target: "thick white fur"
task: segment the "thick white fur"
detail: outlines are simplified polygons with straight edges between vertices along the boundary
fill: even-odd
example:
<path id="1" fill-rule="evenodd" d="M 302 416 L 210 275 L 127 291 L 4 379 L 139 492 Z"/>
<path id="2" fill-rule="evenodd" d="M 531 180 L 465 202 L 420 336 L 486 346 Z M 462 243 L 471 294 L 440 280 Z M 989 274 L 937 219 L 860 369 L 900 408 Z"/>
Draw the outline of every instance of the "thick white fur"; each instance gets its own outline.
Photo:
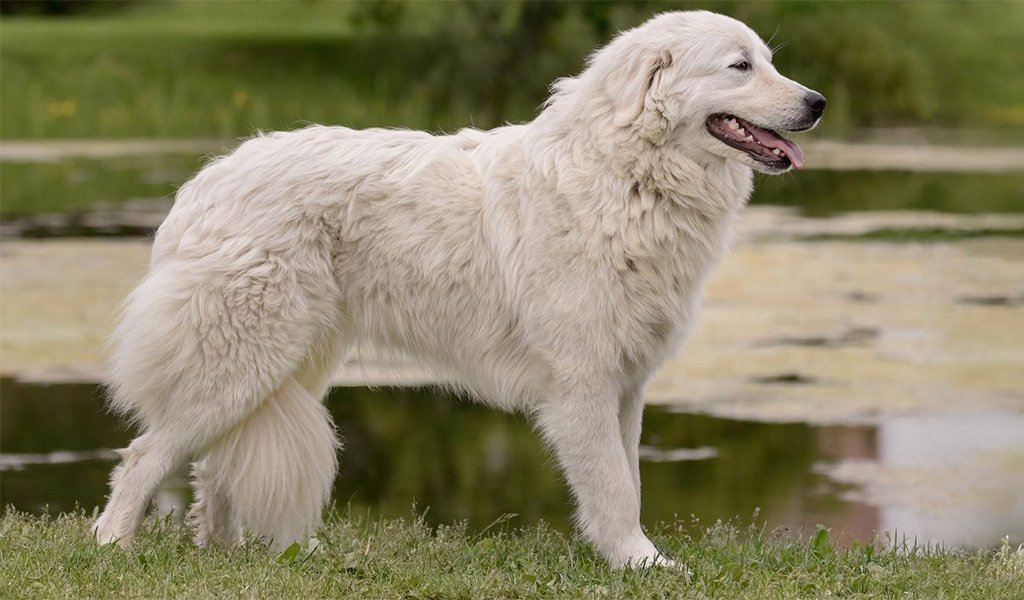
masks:
<path id="1" fill-rule="evenodd" d="M 734 221 L 752 189 L 751 159 L 706 134 L 703 121 L 712 113 L 727 112 L 785 130 L 806 119 L 802 87 L 778 75 L 760 38 L 738 21 L 703 11 L 659 15 L 596 52 L 580 76 L 559 80 L 541 114 L 531 123 L 443 136 L 411 131 L 314 126 L 291 132 L 260 135 L 208 166 L 180 189 L 173 209 L 156 236 L 149 275 L 128 298 L 114 340 L 112 406 L 136 419 L 143 429 L 112 476 L 112 494 L 95 530 L 100 542 L 130 542 L 158 483 L 174 468 L 195 462 L 197 542 L 235 543 L 245 528 L 279 548 L 310 535 L 318 523 L 336 469 L 332 422 L 320 402 L 339 355 L 355 343 L 412 354 L 449 383 L 498 408 L 528 412 L 554 451 L 577 501 L 581 531 L 613 566 L 666 563 L 641 529 L 638 453 L 644 382 L 664 358 L 675 352 L 695 319 L 705 278 L 729 244 Z M 745 57 L 755 68 L 744 74 L 728 66 Z"/>

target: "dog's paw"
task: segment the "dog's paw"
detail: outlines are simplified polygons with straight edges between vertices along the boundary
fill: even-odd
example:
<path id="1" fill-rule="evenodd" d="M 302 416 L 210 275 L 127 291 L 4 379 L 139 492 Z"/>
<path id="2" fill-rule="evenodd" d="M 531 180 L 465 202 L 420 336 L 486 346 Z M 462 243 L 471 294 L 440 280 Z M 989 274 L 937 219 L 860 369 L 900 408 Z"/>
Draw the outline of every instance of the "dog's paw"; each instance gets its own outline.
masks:
<path id="1" fill-rule="evenodd" d="M 672 560 L 659 553 L 652 556 L 647 556 L 631 558 L 624 566 L 627 568 L 640 569 L 652 568 L 653 567 L 671 569 L 681 569 L 685 568 L 683 565 Z"/>
<path id="2" fill-rule="evenodd" d="M 675 567 L 676 563 L 662 554 L 646 536 L 638 526 L 633 535 L 626 537 L 627 543 L 614 545 L 611 550 L 604 553 L 606 559 L 612 568 L 623 569 L 645 569 L 654 567 L 667 568 Z"/>
<path id="3" fill-rule="evenodd" d="M 126 547 L 131 543 L 131 538 L 130 534 L 120 532 L 110 524 L 110 519 L 103 515 L 96 521 L 92 529 L 94 537 L 98 544 L 103 545 L 116 544 L 121 547 Z"/>

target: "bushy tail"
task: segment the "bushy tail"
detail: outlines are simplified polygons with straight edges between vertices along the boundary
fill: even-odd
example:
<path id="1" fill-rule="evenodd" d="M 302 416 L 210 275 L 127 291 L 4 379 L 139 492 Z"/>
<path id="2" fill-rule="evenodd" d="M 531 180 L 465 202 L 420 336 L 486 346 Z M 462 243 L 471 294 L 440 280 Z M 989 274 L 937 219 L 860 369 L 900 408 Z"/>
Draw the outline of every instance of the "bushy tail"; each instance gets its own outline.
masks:
<path id="1" fill-rule="evenodd" d="M 282 550 L 295 541 L 305 542 L 318 526 L 323 508 L 329 498 L 337 466 L 336 453 L 339 446 L 330 416 L 323 404 L 293 378 L 289 377 L 255 411 L 216 442 L 197 468 L 197 502 L 193 510 L 199 521 L 200 537 L 205 528 L 210 531 L 224 530 L 225 522 L 245 529 L 264 541 L 274 550 Z M 221 509 L 212 505 L 219 497 L 227 505 Z M 222 522 L 202 523 L 204 516 Z"/>

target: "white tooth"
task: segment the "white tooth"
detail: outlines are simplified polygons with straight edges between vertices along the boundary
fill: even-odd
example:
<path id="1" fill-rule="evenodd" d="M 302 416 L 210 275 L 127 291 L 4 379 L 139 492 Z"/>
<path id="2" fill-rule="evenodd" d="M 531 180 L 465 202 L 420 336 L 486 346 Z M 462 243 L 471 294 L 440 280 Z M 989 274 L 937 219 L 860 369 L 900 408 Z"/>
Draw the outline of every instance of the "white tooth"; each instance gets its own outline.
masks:
<path id="1" fill-rule="evenodd" d="M 774 148 L 776 149 L 773 149 L 773 154 L 777 156 L 781 156 L 781 152 L 778 148 Z"/>
<path id="2" fill-rule="evenodd" d="M 745 141 L 753 142 L 756 139 L 752 136 L 747 136 L 745 139 Z"/>
<path id="3" fill-rule="evenodd" d="M 739 125 L 735 119 L 729 119 L 727 122 L 730 128 L 735 130 L 739 128 Z"/>
<path id="4" fill-rule="evenodd" d="M 744 134 L 746 133 L 744 129 L 741 127 L 736 131 L 740 134 Z"/>

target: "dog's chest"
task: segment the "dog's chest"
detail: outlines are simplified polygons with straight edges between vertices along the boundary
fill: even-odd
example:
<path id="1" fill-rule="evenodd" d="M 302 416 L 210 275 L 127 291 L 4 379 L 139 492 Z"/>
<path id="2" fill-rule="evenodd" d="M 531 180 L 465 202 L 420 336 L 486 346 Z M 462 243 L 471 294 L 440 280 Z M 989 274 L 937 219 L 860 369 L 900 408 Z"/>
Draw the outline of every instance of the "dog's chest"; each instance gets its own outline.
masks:
<path id="1" fill-rule="evenodd" d="M 629 354 L 660 353 L 671 348 L 684 337 L 699 308 L 705 281 L 716 263 L 726 251 L 731 241 L 735 213 L 731 211 L 711 217 L 683 207 L 661 205 L 634 216 L 613 248 L 610 262 L 621 297 L 620 325 L 624 344 L 634 349 Z"/>

